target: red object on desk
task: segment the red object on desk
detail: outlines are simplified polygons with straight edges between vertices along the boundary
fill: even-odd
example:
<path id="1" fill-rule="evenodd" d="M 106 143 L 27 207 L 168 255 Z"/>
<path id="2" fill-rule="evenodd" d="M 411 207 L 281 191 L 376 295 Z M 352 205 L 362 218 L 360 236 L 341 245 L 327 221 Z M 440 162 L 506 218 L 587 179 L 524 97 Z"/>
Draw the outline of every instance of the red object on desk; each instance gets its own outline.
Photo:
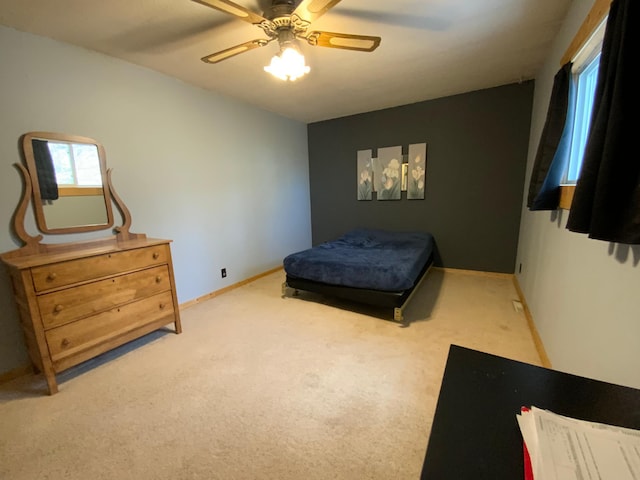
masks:
<path id="1" fill-rule="evenodd" d="M 524 468 L 524 480 L 534 480 L 534 478 L 531 460 L 526 444 L 523 439 Z M 521 407 L 521 412 L 526 412 L 530 410 L 528 407 L 523 407 Z"/>
<path id="2" fill-rule="evenodd" d="M 534 480 L 533 472 L 532 467 L 530 456 L 525 443 L 523 441 L 524 463 L 524 480 Z"/>

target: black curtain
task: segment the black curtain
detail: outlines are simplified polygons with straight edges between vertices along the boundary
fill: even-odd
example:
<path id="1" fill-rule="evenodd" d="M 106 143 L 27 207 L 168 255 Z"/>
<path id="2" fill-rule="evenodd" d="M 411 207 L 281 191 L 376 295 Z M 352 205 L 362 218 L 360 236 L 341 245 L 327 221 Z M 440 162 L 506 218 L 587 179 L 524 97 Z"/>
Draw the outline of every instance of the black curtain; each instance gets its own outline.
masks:
<path id="1" fill-rule="evenodd" d="M 49 150 L 47 141 L 34 139 L 33 138 L 32 143 L 41 199 L 44 200 L 57 200 L 59 194 L 53 161 Z"/>
<path id="2" fill-rule="evenodd" d="M 528 194 L 527 207 L 531 210 L 554 210 L 558 208 L 560 196 L 560 184 L 567 166 L 573 121 L 574 102 L 570 100 L 574 94 L 571 75 L 572 62 L 568 62 L 555 75 L 551 96 L 546 118 L 538 148 L 530 181 Z"/>
<path id="3" fill-rule="evenodd" d="M 640 0 L 613 0 L 607 21 L 602 50 L 589 137 L 586 146 L 582 169 L 578 180 L 567 224 L 568 230 L 587 234 L 592 238 L 626 244 L 640 244 L 640 158 L 635 149 L 635 134 L 634 121 L 638 106 L 637 82 L 633 71 L 634 63 L 638 60 L 637 47 L 640 42 Z"/>

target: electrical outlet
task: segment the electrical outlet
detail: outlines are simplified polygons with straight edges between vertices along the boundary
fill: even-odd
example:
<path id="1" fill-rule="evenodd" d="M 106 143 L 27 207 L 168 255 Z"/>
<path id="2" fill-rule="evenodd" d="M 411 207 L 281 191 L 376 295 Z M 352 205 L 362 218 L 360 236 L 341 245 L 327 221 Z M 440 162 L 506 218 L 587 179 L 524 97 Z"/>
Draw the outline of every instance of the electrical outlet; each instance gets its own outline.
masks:
<path id="1" fill-rule="evenodd" d="M 226 278 L 227 275 L 226 268 L 222 268 L 221 271 L 221 276 L 222 278 Z"/>

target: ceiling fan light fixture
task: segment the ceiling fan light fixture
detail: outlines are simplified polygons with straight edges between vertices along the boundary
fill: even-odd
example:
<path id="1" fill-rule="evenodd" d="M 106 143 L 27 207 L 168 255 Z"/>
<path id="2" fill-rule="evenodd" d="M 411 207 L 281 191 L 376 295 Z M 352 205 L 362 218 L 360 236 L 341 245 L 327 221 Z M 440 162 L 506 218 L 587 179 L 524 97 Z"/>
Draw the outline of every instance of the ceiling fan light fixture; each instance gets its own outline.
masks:
<path id="1" fill-rule="evenodd" d="M 280 53 L 272 58 L 270 65 L 264 67 L 265 71 L 278 78 L 285 81 L 294 81 L 310 72 L 310 67 L 306 65 L 304 56 L 294 47 L 290 45 L 282 49 Z"/>

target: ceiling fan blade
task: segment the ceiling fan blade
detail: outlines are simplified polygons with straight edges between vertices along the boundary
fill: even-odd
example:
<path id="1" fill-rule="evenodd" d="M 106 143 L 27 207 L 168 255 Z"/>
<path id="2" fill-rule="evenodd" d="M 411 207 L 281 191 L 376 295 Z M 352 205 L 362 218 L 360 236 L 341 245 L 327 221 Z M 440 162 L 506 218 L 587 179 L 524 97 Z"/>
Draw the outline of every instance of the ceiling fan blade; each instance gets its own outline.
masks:
<path id="1" fill-rule="evenodd" d="M 268 21 L 265 18 L 258 14 L 249 10 L 244 7 L 229 0 L 192 0 L 195 2 L 218 10 L 232 15 L 239 19 L 252 24 L 260 24 L 264 21 Z"/>
<path id="2" fill-rule="evenodd" d="M 371 52 L 377 48 L 381 42 L 381 38 L 376 36 L 369 36 L 348 34 L 319 31 L 311 31 L 305 38 L 310 45 L 360 51 Z"/>
<path id="3" fill-rule="evenodd" d="M 294 11 L 291 15 L 296 15 L 303 20 L 310 23 L 316 20 L 341 1 L 342 0 L 303 0 Z"/>
<path id="4" fill-rule="evenodd" d="M 258 39 L 249 41 L 206 56 L 201 59 L 203 62 L 213 64 L 217 63 L 242 53 L 267 45 L 267 44 L 274 39 Z"/>

